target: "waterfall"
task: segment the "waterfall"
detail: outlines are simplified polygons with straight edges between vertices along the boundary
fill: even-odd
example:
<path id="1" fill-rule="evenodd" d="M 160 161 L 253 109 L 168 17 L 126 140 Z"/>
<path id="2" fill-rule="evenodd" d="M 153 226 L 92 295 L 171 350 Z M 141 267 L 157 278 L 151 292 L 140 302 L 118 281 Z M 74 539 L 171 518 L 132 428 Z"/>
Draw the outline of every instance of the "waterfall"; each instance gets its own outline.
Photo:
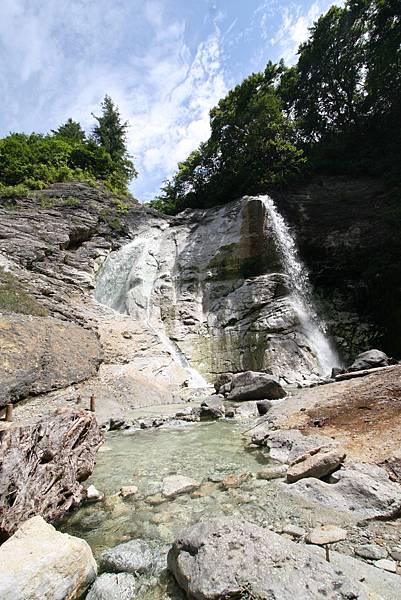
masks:
<path id="1" fill-rule="evenodd" d="M 208 383 L 198 371 L 191 366 L 188 360 L 177 344 L 166 335 L 162 322 L 152 317 L 152 294 L 155 280 L 158 270 L 158 263 L 155 257 L 162 240 L 162 231 L 154 237 L 148 236 L 139 236 L 116 252 L 111 253 L 105 262 L 98 278 L 94 296 L 97 301 L 121 313 L 130 314 L 135 320 L 142 320 L 158 339 L 161 345 L 175 363 L 179 365 L 188 373 L 189 387 L 197 388 L 209 387 Z"/>
<path id="2" fill-rule="evenodd" d="M 258 196 L 265 208 L 274 234 L 274 242 L 290 284 L 291 300 L 302 330 L 309 342 L 310 346 L 318 361 L 322 375 L 330 374 L 332 367 L 340 365 L 339 357 L 326 336 L 326 327 L 324 322 L 319 316 L 313 301 L 313 295 L 308 272 L 299 256 L 294 238 L 290 230 L 271 197 L 267 195 Z"/>

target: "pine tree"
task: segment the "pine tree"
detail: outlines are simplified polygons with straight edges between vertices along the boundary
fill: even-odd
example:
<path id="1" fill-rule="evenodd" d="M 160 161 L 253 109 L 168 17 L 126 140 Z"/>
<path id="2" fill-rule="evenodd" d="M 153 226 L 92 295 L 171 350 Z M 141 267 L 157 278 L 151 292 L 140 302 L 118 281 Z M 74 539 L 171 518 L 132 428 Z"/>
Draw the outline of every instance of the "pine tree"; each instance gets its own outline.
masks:
<path id="1" fill-rule="evenodd" d="M 79 122 L 72 120 L 74 119 L 69 118 L 65 123 L 59 126 L 57 130 L 52 130 L 52 133 L 56 136 L 67 140 L 72 142 L 81 143 L 85 141 L 86 137 L 85 133 L 81 126 Z"/>
<path id="2" fill-rule="evenodd" d="M 110 96 L 106 95 L 101 105 L 102 111 L 101 116 L 92 115 L 97 120 L 97 125 L 93 128 L 92 137 L 96 144 L 105 149 L 110 155 L 115 165 L 116 172 L 118 172 L 128 181 L 138 176 L 127 149 L 126 134 L 129 125 L 127 121 L 122 122 L 119 110 L 112 100 Z"/>

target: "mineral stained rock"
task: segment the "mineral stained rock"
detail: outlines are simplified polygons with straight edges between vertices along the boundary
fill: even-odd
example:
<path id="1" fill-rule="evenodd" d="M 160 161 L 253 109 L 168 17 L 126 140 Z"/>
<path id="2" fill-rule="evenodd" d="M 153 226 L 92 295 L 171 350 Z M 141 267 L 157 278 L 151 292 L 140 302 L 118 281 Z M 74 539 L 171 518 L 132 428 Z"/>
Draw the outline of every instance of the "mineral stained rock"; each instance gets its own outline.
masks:
<path id="1" fill-rule="evenodd" d="M 93 470 L 97 451 L 102 442 L 103 437 L 94 414 L 88 411 L 80 411 L 68 408 L 62 408 L 44 417 L 37 424 L 29 426 L 11 427 L 0 432 L 0 538 L 6 538 L 13 534 L 21 523 L 33 516 L 40 515 L 48 521 L 53 521 L 61 517 L 85 498 L 86 492 L 81 482 L 87 479 Z"/>

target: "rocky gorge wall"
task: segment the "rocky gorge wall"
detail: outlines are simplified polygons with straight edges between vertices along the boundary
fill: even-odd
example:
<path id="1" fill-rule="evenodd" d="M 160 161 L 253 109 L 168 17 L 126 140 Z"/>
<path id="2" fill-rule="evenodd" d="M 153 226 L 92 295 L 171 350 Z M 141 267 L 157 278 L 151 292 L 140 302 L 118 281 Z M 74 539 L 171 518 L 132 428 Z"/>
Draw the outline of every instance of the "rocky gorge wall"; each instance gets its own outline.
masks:
<path id="1" fill-rule="evenodd" d="M 127 313 L 158 333 L 160 342 L 171 352 L 171 356 L 185 367 L 185 359 L 211 382 L 217 374 L 247 370 L 266 371 L 289 384 L 308 379 L 320 372 L 318 361 L 294 308 L 289 278 L 277 249 L 272 223 L 261 199 L 257 197 L 246 197 L 223 206 L 206 210 L 186 211 L 177 217 L 167 220 L 149 215 L 145 223 L 127 222 L 134 240 L 108 258 L 98 278 L 95 296 L 99 301 L 119 311 Z"/>
<path id="2" fill-rule="evenodd" d="M 261 200 L 247 198 L 205 211 L 187 211 L 175 217 L 166 217 L 138 204 L 121 211 L 117 200 L 105 192 L 79 184 L 56 184 L 30 198 L 0 199 L 0 376 L 7 384 L 0 403 L 30 398 L 32 406 L 80 399 L 86 403 L 92 393 L 98 398 L 99 418 L 106 420 L 134 407 L 169 403 L 185 393 L 187 383 L 201 384 L 192 366 L 211 381 L 218 372 L 264 369 L 288 382 L 304 379 L 318 372 L 318 365 L 294 308 L 283 263 L 274 242 L 274 233 Z M 389 345 L 383 348 L 391 353 L 397 342 L 397 285 L 397 266 L 401 255 L 400 242 L 387 220 L 393 205 L 377 182 L 338 180 L 317 181 L 289 193 L 273 195 L 277 205 L 294 229 L 301 250 L 322 303 L 323 312 L 344 353 L 352 355 L 387 338 Z M 28 369 L 22 378 L 18 367 L 27 348 L 32 350 Z M 54 343 L 54 335 L 62 328 L 69 340 L 68 353 L 64 343 Z M 82 360 L 82 339 L 93 350 L 86 364 Z M 377 270 L 388 255 L 391 259 L 385 268 Z"/>

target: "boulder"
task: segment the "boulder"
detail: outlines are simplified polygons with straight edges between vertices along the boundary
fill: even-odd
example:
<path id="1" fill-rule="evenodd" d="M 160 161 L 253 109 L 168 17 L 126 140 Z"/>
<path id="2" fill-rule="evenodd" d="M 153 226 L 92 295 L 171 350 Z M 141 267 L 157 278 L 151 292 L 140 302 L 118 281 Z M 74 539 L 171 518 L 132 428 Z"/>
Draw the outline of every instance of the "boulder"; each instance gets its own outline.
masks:
<path id="1" fill-rule="evenodd" d="M 102 358 L 100 343 L 95 333 L 74 324 L 50 317 L 46 318 L 12 314 L 4 315 L 0 316 L 0 380 L 2 384 L 0 390 L 0 407 L 26 397 L 31 394 L 39 394 L 62 388 L 89 378 L 95 375 Z"/>
<path id="2" fill-rule="evenodd" d="M 372 349 L 362 353 L 358 355 L 354 362 L 352 364 L 347 370 L 348 372 L 357 371 L 382 367 L 388 366 L 394 362 L 382 351 L 376 349 Z"/>
<path id="3" fill-rule="evenodd" d="M 134 575 L 127 573 L 118 573 L 116 574 L 104 573 L 97 578 L 91 588 L 85 600 L 133 600 L 137 589 L 136 577 Z"/>
<path id="4" fill-rule="evenodd" d="M 0 596 L 2 600 L 61 600 L 79 598 L 96 577 L 97 569 L 90 547 L 84 540 L 56 531 L 53 526 L 46 523 L 42 517 L 38 516 L 30 519 L 21 525 L 17 532 L 0 547 Z"/>
<path id="5" fill-rule="evenodd" d="M 136 539 L 125 543 L 120 544 L 103 552 L 100 557 L 100 566 L 102 571 L 114 573 L 124 572 L 134 574 L 149 573 L 154 563 L 154 556 L 148 544 L 143 540 Z"/>
<path id="6" fill-rule="evenodd" d="M 232 401 L 275 399 L 280 399 L 286 397 L 286 392 L 278 382 L 271 376 L 261 372 L 246 371 L 246 372 L 234 374 L 231 383 L 231 390 L 228 394 L 227 399 Z"/>
<path id="7" fill-rule="evenodd" d="M 221 399 L 215 396 L 210 396 L 202 400 L 200 408 L 200 420 L 207 420 L 223 418 L 225 415 L 225 410 L 224 405 Z"/>
<path id="8" fill-rule="evenodd" d="M 12 427 L 0 433 L 0 507 L 0 537 L 6 538 L 13 534 L 21 523 L 33 516 L 40 515 L 50 522 L 59 519 L 86 498 L 86 491 L 81 483 L 93 472 L 97 451 L 103 441 L 103 435 L 92 412 L 65 407 L 43 416 L 41 421 L 31 426 Z"/>
<path id="9" fill-rule="evenodd" d="M 331 448 L 336 445 L 331 438 L 317 434 L 305 435 L 300 431 L 296 429 L 280 430 L 272 430 L 270 423 L 263 423 L 255 429 L 252 436 L 252 443 L 269 448 L 269 453 L 271 458 L 285 463 L 292 463 L 298 456 L 323 448 Z"/>
<path id="10" fill-rule="evenodd" d="M 323 597 L 332 600 L 354 598 L 361 600 L 367 600 L 368 596 L 361 588 L 360 584 L 346 579 L 326 561 L 310 552 L 304 545 L 298 544 L 261 527 L 237 518 L 221 518 L 215 520 L 199 523 L 181 534 L 175 541 L 168 555 L 168 565 L 180 587 L 186 592 L 187 596 L 199 600 L 216 600 L 229 597 L 273 598 L 277 600 L 286 600 L 290 598 L 306 600 L 319 600 Z"/>
<path id="11" fill-rule="evenodd" d="M 305 477 L 313 477 L 319 479 L 324 477 L 334 472 L 344 462 L 346 455 L 342 449 L 337 448 L 331 449 L 320 448 L 317 450 L 303 455 L 295 459 L 290 465 L 287 472 L 287 483 L 293 483 Z"/>
<path id="12" fill-rule="evenodd" d="M 388 519 L 401 515 L 401 487 L 397 484 L 390 481 L 385 470 L 375 465 L 358 463 L 347 468 L 343 468 L 332 474 L 329 483 L 313 478 L 307 478 L 297 481 L 286 488 L 289 493 L 303 496 L 310 500 L 330 507 L 340 511 L 350 512 L 358 519 Z"/>
<path id="13" fill-rule="evenodd" d="M 163 481 L 163 489 L 162 493 L 165 498 L 172 498 L 179 495 L 192 492 L 197 489 L 200 485 L 198 482 L 188 477 L 179 475 L 173 475 L 166 477 Z"/>

